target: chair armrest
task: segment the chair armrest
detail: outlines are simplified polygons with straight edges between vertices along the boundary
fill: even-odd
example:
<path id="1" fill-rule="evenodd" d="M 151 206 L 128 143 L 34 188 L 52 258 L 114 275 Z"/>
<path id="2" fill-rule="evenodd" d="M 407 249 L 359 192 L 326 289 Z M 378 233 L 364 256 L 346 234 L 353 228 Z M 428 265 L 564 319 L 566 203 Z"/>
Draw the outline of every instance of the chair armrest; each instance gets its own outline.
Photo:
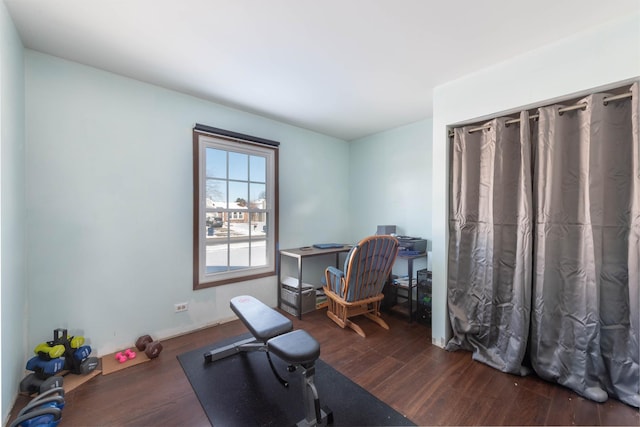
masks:
<path id="1" fill-rule="evenodd" d="M 343 289 L 342 282 L 343 284 L 344 273 L 340 270 L 331 266 L 326 268 L 325 273 L 328 288 L 335 293 L 341 297 L 344 297 L 343 293 Z"/>

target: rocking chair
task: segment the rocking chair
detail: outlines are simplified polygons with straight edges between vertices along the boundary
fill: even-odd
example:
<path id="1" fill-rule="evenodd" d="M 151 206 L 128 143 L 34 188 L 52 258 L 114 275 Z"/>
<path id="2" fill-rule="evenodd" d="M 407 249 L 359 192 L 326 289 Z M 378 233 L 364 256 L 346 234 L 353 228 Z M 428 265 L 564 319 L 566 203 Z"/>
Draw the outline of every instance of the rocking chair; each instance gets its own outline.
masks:
<path id="1" fill-rule="evenodd" d="M 365 238 L 352 248 L 345 259 L 344 272 L 334 267 L 329 267 L 325 270 L 326 282 L 324 290 L 328 298 L 328 307 L 327 316 L 342 328 L 349 327 L 361 336 L 366 337 L 363 329 L 348 319 L 355 316 L 363 315 L 388 330 L 389 326 L 380 316 L 380 305 L 384 296 L 382 292 L 384 285 L 389 277 L 398 252 L 398 242 L 396 238 L 388 235 L 378 235 Z"/>

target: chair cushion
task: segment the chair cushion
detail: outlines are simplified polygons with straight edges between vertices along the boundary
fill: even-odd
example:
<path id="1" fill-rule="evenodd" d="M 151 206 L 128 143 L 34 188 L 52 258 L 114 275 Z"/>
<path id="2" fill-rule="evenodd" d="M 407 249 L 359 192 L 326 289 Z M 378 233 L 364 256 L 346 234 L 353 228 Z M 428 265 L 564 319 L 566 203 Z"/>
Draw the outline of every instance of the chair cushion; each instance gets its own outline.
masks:
<path id="1" fill-rule="evenodd" d="M 330 266 L 325 269 L 329 272 L 330 278 L 330 283 L 324 283 L 329 289 L 342 298 L 344 297 L 343 290 L 341 285 L 342 279 L 344 276 L 344 272 L 334 267 Z M 323 282 L 326 282 L 326 278 L 327 277 L 323 278 Z"/>
<path id="2" fill-rule="evenodd" d="M 350 251 L 345 262 L 344 270 L 346 275 L 345 279 L 349 284 L 349 288 L 346 296 L 343 296 L 347 302 L 351 302 L 361 299 L 365 299 L 377 295 L 382 292 L 382 288 L 395 258 L 395 253 L 393 257 L 389 257 L 389 254 L 397 250 L 397 241 L 390 238 L 388 239 L 381 239 L 374 241 L 361 242 Z M 356 287 L 351 285 L 360 284 L 361 290 L 360 295 L 355 295 Z M 369 265 L 369 269 L 358 268 L 359 265 Z M 348 270 L 349 262 L 351 262 L 352 270 Z"/>

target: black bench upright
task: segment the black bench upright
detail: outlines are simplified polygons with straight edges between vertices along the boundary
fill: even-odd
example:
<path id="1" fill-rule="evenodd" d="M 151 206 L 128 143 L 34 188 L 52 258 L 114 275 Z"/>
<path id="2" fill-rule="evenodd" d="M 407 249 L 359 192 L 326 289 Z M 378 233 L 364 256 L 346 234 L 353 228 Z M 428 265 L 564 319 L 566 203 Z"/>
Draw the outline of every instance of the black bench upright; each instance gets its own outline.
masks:
<path id="1" fill-rule="evenodd" d="M 320 345 L 313 337 L 303 330 L 292 331 L 293 325 L 291 321 L 280 313 L 251 296 L 239 296 L 231 299 L 230 307 L 254 336 L 217 349 L 212 350 L 204 354 L 205 362 L 210 363 L 242 352 L 265 351 L 272 371 L 281 384 L 287 387 L 288 383 L 278 374 L 269 355 L 272 353 L 294 368 L 302 367 L 302 381 L 303 399 L 305 410 L 305 418 L 296 424 L 300 426 L 309 426 L 326 425 L 332 423 L 332 412 L 327 408 L 321 408 L 317 390 L 314 383 L 315 363 L 320 353 Z"/>

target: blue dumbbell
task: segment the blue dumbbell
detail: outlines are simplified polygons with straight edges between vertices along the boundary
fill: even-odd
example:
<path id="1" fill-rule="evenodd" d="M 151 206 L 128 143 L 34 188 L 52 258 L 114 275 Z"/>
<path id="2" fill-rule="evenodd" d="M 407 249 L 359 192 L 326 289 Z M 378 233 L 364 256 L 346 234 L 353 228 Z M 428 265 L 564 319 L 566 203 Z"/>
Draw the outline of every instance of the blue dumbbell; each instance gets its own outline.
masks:
<path id="1" fill-rule="evenodd" d="M 55 374 L 64 369 L 65 362 L 65 358 L 62 357 L 49 360 L 45 360 L 39 357 L 40 356 L 36 356 L 28 360 L 26 365 L 26 369 L 35 372 L 43 379 L 49 376 L 55 375 Z"/>
<path id="2" fill-rule="evenodd" d="M 86 345 L 85 346 L 81 346 L 81 347 L 74 351 L 74 358 L 80 361 L 81 361 L 87 358 L 90 354 L 92 350 L 90 346 Z"/>

